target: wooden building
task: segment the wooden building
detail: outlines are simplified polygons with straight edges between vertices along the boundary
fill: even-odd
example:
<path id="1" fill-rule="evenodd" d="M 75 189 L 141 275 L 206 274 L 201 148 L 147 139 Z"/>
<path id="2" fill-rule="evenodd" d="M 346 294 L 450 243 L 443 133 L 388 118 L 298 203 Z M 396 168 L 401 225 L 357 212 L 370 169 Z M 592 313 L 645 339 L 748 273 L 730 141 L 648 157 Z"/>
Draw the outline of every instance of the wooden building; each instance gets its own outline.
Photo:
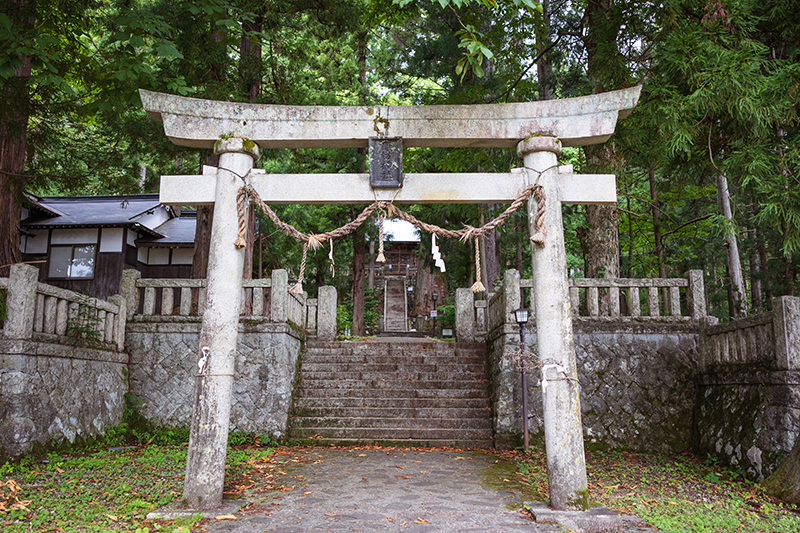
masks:
<path id="1" fill-rule="evenodd" d="M 179 212 L 160 203 L 158 193 L 124 196 L 38 197 L 29 195 L 22 214 L 20 244 L 24 262 L 30 262 L 39 268 L 41 281 L 57 286 L 103 298 L 119 293 L 122 271 L 128 267 L 142 271 L 143 277 L 189 278 L 193 254 L 196 218 L 193 212 Z"/>

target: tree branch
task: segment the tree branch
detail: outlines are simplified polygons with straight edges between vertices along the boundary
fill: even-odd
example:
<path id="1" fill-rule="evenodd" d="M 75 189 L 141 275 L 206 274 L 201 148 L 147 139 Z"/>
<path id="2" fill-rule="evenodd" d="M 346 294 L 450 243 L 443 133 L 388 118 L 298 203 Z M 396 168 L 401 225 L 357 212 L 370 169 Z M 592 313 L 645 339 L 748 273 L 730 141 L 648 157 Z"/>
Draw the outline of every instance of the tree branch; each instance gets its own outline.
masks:
<path id="1" fill-rule="evenodd" d="M 662 237 L 662 241 L 667 236 L 674 233 L 687 226 L 694 223 L 710 218 L 713 215 L 709 214 L 684 223 L 677 227 L 669 231 L 663 233 L 661 237 Z"/>

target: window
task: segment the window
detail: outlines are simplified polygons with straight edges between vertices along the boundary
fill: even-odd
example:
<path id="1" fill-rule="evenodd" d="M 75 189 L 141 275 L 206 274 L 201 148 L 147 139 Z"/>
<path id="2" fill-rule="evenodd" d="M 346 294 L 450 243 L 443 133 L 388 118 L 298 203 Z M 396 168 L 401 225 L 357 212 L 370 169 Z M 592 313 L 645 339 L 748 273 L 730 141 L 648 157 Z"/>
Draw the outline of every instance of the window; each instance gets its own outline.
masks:
<path id="1" fill-rule="evenodd" d="M 85 244 L 83 245 L 65 245 L 51 246 L 49 270 L 49 278 L 92 278 L 94 273 L 95 251 L 95 244 Z"/>

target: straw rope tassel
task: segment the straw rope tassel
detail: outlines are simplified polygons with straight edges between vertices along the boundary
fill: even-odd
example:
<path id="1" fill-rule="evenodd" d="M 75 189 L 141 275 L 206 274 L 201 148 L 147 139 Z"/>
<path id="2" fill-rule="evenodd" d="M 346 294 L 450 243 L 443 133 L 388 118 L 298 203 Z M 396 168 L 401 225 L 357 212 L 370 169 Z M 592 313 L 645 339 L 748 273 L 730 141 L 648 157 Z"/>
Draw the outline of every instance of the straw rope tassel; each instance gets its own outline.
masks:
<path id="1" fill-rule="evenodd" d="M 309 242 L 304 242 L 302 259 L 300 267 L 300 271 L 297 283 L 290 289 L 290 293 L 298 295 L 302 295 L 304 291 L 303 290 L 304 273 L 306 265 L 307 257 L 307 253 L 309 245 Z"/>
<path id="2" fill-rule="evenodd" d="M 536 233 L 529 239 L 539 247 L 544 247 L 546 243 L 546 235 L 547 233 L 544 221 L 545 217 L 546 201 L 546 197 L 544 189 L 541 185 L 536 185 L 534 188 L 534 193 L 533 195 L 536 201 L 537 212 L 535 217 Z"/>
<path id="3" fill-rule="evenodd" d="M 238 234 L 234 244 L 236 248 L 240 249 L 246 246 L 246 239 L 245 241 L 247 223 L 246 216 L 246 205 L 248 196 L 246 187 L 241 187 L 237 193 L 237 203 L 238 225 Z"/>
<path id="4" fill-rule="evenodd" d="M 379 250 L 376 262 L 384 263 L 386 260 L 384 253 L 384 214 L 380 212 L 379 219 L 379 234 L 378 238 L 379 242 Z"/>
<path id="5" fill-rule="evenodd" d="M 485 292 L 485 288 L 481 282 L 481 274 L 480 255 L 478 239 L 476 238 L 474 239 L 475 247 L 476 278 L 478 280 L 472 285 L 471 289 L 473 293 Z"/>

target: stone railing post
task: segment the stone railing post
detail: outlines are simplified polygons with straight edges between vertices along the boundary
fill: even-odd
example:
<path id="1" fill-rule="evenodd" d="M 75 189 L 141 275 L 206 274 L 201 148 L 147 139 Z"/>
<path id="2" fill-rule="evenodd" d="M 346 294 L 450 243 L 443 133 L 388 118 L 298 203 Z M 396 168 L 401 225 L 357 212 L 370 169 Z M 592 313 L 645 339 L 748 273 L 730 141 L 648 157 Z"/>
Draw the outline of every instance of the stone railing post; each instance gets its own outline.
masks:
<path id="1" fill-rule="evenodd" d="M 109 302 L 119 307 L 119 311 L 114 326 L 113 339 L 119 351 L 123 351 L 124 347 L 127 316 L 127 302 L 121 295 L 114 295 L 108 298 Z"/>
<path id="2" fill-rule="evenodd" d="M 335 287 L 331 286 L 320 286 L 318 292 L 317 327 L 317 339 L 325 341 L 332 341 L 336 338 L 337 326 L 336 320 L 337 314 L 337 291 Z"/>
<path id="3" fill-rule="evenodd" d="M 685 276 L 688 281 L 687 296 L 687 304 L 689 308 L 689 313 L 693 320 L 699 320 L 707 316 L 707 311 L 704 284 L 703 270 L 689 270 Z"/>
<path id="4" fill-rule="evenodd" d="M 455 320 L 456 338 L 457 342 L 475 342 L 475 332 L 476 326 L 474 300 L 474 295 L 471 289 L 467 288 L 456 288 L 455 311 Z"/>
<path id="5" fill-rule="evenodd" d="M 39 271 L 36 267 L 25 264 L 15 264 L 10 267 L 8 293 L 6 305 L 8 315 L 4 328 L 4 333 L 7 338 L 20 339 L 28 339 L 32 337 L 35 313 L 36 294 Z"/>
<path id="6" fill-rule="evenodd" d="M 776 347 L 776 364 L 779 370 L 800 370 L 800 297 L 783 296 L 772 300 L 773 314 L 773 324 Z"/>
<path id="7" fill-rule="evenodd" d="M 123 298 L 126 309 L 126 316 L 131 317 L 135 315 L 138 310 L 140 297 L 139 296 L 139 290 L 136 286 L 137 281 L 143 276 L 139 270 L 132 269 L 123 270 L 120 288 L 120 294 Z"/>
<path id="8" fill-rule="evenodd" d="M 270 319 L 273 322 L 286 322 L 288 318 L 289 293 L 288 272 L 284 269 L 272 270 L 271 300 Z"/>
<path id="9" fill-rule="evenodd" d="M 521 306 L 520 291 L 520 273 L 515 269 L 510 269 L 505 272 L 503 281 L 502 290 L 504 294 L 503 300 L 504 304 L 504 323 L 516 325 L 516 320 L 514 311 Z"/>

